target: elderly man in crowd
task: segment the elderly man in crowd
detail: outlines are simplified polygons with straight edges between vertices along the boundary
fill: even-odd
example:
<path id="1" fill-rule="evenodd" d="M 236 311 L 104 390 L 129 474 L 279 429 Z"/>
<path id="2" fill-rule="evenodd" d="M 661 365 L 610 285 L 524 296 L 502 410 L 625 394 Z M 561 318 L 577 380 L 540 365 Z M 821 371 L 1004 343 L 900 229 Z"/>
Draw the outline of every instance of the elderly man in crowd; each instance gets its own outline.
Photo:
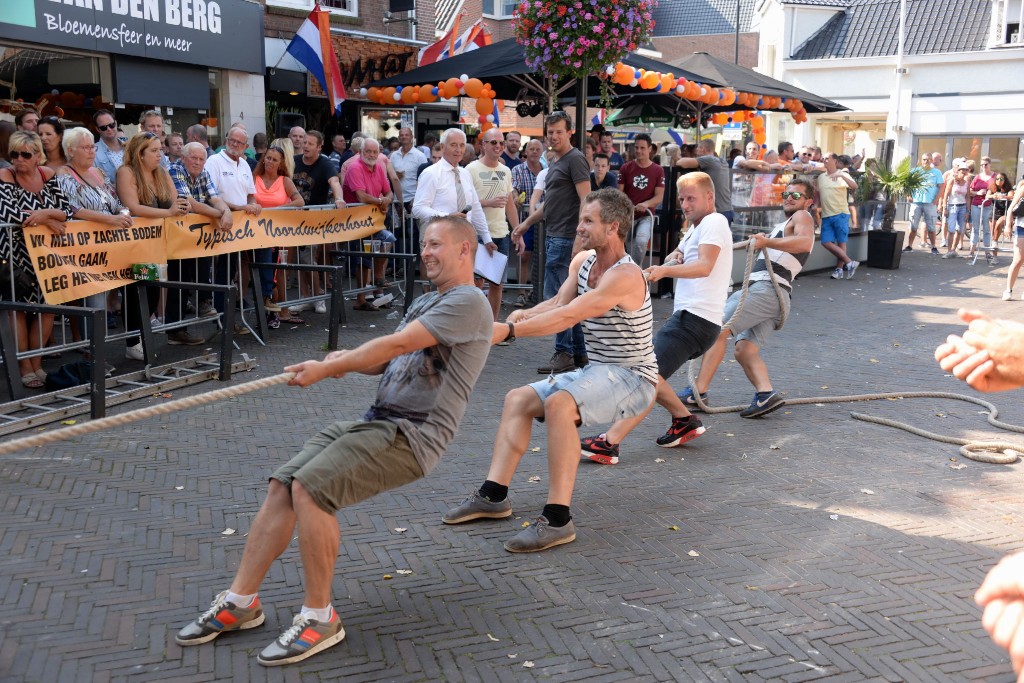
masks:
<path id="1" fill-rule="evenodd" d="M 424 225 L 433 217 L 457 214 L 468 219 L 476 230 L 479 241 L 487 247 L 489 253 L 493 253 L 497 248 L 491 237 L 486 218 L 470 175 L 460 164 L 467 146 L 467 139 L 464 132 L 456 128 L 450 128 L 441 135 L 442 157 L 438 162 L 430 166 L 419 176 L 417 193 L 413 205 L 413 216 Z"/>
<path id="2" fill-rule="evenodd" d="M 362 203 L 374 206 L 386 217 L 393 199 L 393 194 L 384 164 L 380 162 L 381 152 L 379 143 L 372 139 L 365 139 L 362 145 L 359 161 L 351 166 L 346 175 L 343 188 L 343 197 L 346 203 Z M 360 286 L 365 287 L 372 283 L 382 288 L 387 259 L 383 258 L 372 259 L 372 271 L 370 258 L 358 257 L 361 262 L 360 273 Z M 368 303 L 364 292 L 358 292 L 355 310 L 368 311 L 376 310 L 379 306 L 380 297 L 375 298 L 375 305 Z M 396 240 L 395 236 L 386 229 L 374 235 L 374 239 L 393 244 Z"/>

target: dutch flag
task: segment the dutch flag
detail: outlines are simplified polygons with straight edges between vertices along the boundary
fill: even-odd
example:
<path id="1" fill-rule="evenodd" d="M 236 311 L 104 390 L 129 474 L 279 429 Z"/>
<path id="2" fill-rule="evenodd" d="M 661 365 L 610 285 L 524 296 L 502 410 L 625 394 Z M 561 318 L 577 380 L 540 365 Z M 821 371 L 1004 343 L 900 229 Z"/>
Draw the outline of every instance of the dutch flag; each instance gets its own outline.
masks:
<path id="1" fill-rule="evenodd" d="M 341 103 L 345 101 L 347 94 L 341 76 L 339 65 L 330 38 L 330 29 L 329 14 L 316 5 L 312 11 L 297 31 L 295 36 L 287 48 L 287 52 L 303 65 L 317 80 L 327 94 L 335 114 L 340 113 Z"/>

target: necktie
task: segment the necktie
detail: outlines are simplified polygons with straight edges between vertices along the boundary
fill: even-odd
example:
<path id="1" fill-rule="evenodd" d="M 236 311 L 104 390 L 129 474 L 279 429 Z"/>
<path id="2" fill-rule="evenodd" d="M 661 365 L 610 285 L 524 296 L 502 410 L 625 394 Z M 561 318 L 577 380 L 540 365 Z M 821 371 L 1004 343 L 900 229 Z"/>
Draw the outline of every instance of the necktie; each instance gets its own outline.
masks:
<path id="1" fill-rule="evenodd" d="M 470 207 L 468 207 L 458 167 L 453 168 L 455 185 L 457 196 L 457 203 L 458 207 L 456 212 L 468 213 Z"/>

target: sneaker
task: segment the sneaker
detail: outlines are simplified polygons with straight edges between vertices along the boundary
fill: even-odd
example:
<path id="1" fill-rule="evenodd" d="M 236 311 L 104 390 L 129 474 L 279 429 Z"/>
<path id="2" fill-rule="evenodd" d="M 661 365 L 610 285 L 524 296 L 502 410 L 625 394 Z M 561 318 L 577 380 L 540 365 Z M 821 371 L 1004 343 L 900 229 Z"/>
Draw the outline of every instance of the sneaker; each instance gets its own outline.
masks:
<path id="1" fill-rule="evenodd" d="M 843 279 L 843 268 L 835 268 L 830 277 L 837 280 Z"/>
<path id="2" fill-rule="evenodd" d="M 494 502 L 479 495 L 475 490 L 464 502 L 448 511 L 442 517 L 442 522 L 446 524 L 458 524 L 479 519 L 502 519 L 512 516 L 511 502 L 507 496 L 504 501 Z"/>
<path id="3" fill-rule="evenodd" d="M 273 642 L 261 651 L 256 660 L 263 666 L 278 666 L 301 661 L 342 641 L 346 635 L 339 616 L 332 608 L 332 620 L 323 622 L 302 614 L 295 616 L 291 626 Z"/>
<path id="4" fill-rule="evenodd" d="M 619 463 L 619 445 L 614 445 L 609 443 L 606 438 L 606 434 L 603 433 L 598 436 L 585 438 L 581 440 L 581 456 L 594 462 L 606 465 L 614 465 Z"/>
<path id="5" fill-rule="evenodd" d="M 844 268 L 845 268 L 846 274 L 847 279 L 853 279 L 855 273 L 861 262 L 853 260 L 847 263 Z"/>
<path id="6" fill-rule="evenodd" d="M 585 354 L 574 354 L 573 359 L 574 367 L 578 369 L 586 367 L 589 363 L 589 359 L 588 355 L 584 353 Z"/>
<path id="7" fill-rule="evenodd" d="M 280 317 L 277 313 L 273 312 L 267 312 L 266 316 L 268 328 L 271 329 L 279 329 L 281 325 L 281 321 Z"/>
<path id="8" fill-rule="evenodd" d="M 378 297 L 374 299 L 371 303 L 372 306 L 376 308 L 383 308 L 390 307 L 391 302 L 394 300 L 394 296 L 389 293 Z"/>
<path id="9" fill-rule="evenodd" d="M 206 317 L 212 317 L 217 315 L 217 311 L 212 301 L 204 301 L 199 304 L 198 316 L 201 318 Z"/>
<path id="10" fill-rule="evenodd" d="M 538 367 L 538 374 L 556 374 L 570 371 L 575 369 L 575 365 L 573 356 L 565 352 L 560 351 L 556 351 L 546 366 Z"/>
<path id="11" fill-rule="evenodd" d="M 673 418 L 671 425 L 667 432 L 662 436 L 657 438 L 656 442 L 659 446 L 667 448 L 671 447 L 675 447 L 692 440 L 702 435 L 706 430 L 699 419 L 693 415 L 682 418 Z"/>
<path id="12" fill-rule="evenodd" d="M 326 302 L 322 300 L 317 300 L 314 305 L 314 312 L 318 314 L 326 314 L 327 311 Z"/>
<path id="13" fill-rule="evenodd" d="M 744 418 L 751 418 L 764 416 L 785 405 L 785 400 L 776 392 L 774 391 L 766 398 L 760 401 L 756 393 L 750 405 L 738 414 Z"/>
<path id="14" fill-rule="evenodd" d="M 1004 290 L 1004 291 L 1001 298 L 1003 301 L 1008 301 L 1012 300 L 1012 290 Z"/>
<path id="15" fill-rule="evenodd" d="M 141 341 L 133 346 L 126 347 L 125 352 L 125 357 L 130 360 L 145 361 L 145 355 Z"/>
<path id="16" fill-rule="evenodd" d="M 939 245 L 940 248 L 946 248 L 948 247 L 947 240 L 943 239 Z"/>
<path id="17" fill-rule="evenodd" d="M 542 551 L 555 546 L 572 542 L 576 537 L 574 525 L 571 519 L 564 527 L 551 527 L 547 519 L 543 516 L 539 516 L 527 527 L 504 543 L 504 547 L 508 552 L 519 553 L 535 552 Z"/>
<path id="18" fill-rule="evenodd" d="M 939 255 L 940 252 L 939 252 L 938 248 L 934 247 L 932 247 L 931 250 L 931 254 L 934 255 Z"/>
<path id="19" fill-rule="evenodd" d="M 956 251 L 949 251 L 943 255 L 942 258 L 945 259 L 954 259 L 958 257 L 959 256 Z"/>
<path id="20" fill-rule="evenodd" d="M 224 632 L 249 629 L 263 625 L 265 618 L 258 596 L 248 606 L 240 607 L 226 601 L 227 591 L 223 591 L 216 596 L 209 609 L 188 625 L 181 629 L 174 639 L 181 646 L 190 646 L 209 642 Z"/>
<path id="21" fill-rule="evenodd" d="M 187 330 L 182 329 L 167 334 L 168 345 L 188 345 L 192 346 L 205 344 L 206 340 L 204 337 L 190 335 Z"/>
<path id="22" fill-rule="evenodd" d="M 998 261 L 996 257 L 989 255 L 987 258 L 987 262 L 989 266 L 998 266 Z"/>
<path id="23" fill-rule="evenodd" d="M 904 252 L 912 252 L 913 250 L 912 246 L 910 244 L 903 249 Z"/>
<path id="24" fill-rule="evenodd" d="M 681 392 L 677 393 L 677 396 L 690 412 L 703 412 L 694 395 L 694 391 L 692 387 L 688 387 Z M 707 406 L 709 393 L 705 391 L 705 393 L 700 394 L 700 398 Z"/>
<path id="25" fill-rule="evenodd" d="M 264 298 L 264 307 L 266 311 L 276 313 L 282 310 L 281 306 L 277 304 L 269 296 Z"/>
<path id="26" fill-rule="evenodd" d="M 310 311 L 314 310 L 314 304 L 310 302 L 306 302 L 289 307 L 289 312 L 293 313 L 297 313 L 306 311 Z"/>

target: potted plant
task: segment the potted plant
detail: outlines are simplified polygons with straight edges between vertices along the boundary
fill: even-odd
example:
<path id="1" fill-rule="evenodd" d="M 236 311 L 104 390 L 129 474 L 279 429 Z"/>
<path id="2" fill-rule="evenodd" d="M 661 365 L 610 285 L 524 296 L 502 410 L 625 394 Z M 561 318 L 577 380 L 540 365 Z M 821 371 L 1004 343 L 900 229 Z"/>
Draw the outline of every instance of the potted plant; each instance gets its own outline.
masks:
<path id="1" fill-rule="evenodd" d="M 894 269 L 899 267 L 905 234 L 894 230 L 897 201 L 904 200 L 915 192 L 924 188 L 926 184 L 926 177 L 922 170 L 912 167 L 910 157 L 906 157 L 893 168 L 874 159 L 866 161 L 867 177 L 865 191 L 876 190 L 881 192 L 883 198 L 881 230 L 868 232 L 868 255 L 867 266 Z"/>

